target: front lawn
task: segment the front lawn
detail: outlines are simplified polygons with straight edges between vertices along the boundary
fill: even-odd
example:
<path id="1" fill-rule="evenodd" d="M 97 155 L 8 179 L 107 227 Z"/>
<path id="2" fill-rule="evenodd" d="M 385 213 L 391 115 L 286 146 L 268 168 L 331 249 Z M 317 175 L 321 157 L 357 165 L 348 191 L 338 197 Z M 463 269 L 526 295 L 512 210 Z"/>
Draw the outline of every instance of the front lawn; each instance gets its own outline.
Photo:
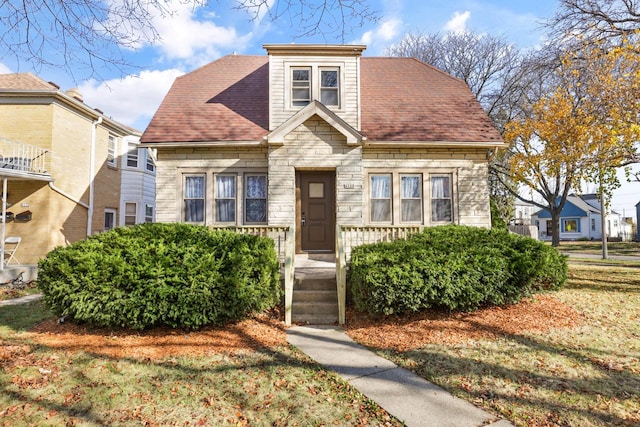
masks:
<path id="1" fill-rule="evenodd" d="M 599 241 L 561 241 L 558 249 L 562 252 L 571 253 L 602 254 L 602 243 Z M 640 242 L 608 242 L 607 245 L 608 255 L 640 256 Z"/>
<path id="2" fill-rule="evenodd" d="M 287 346 L 282 328 L 265 317 L 221 328 L 205 328 L 199 332 L 162 329 L 138 333 L 121 330 L 93 329 L 66 323 L 59 325 L 39 302 L 21 306 L 0 307 L 0 425 L 22 426 L 31 425 L 82 425 L 155 426 L 159 425 L 254 426 L 372 425 L 395 426 L 402 425 L 334 374 L 322 369 L 303 354 Z"/>
<path id="3" fill-rule="evenodd" d="M 549 426 L 553 425 L 584 426 L 639 425 L 640 419 L 640 270 L 637 266 L 585 264 L 570 262 L 568 286 L 559 292 L 535 297 L 541 301 L 537 317 L 520 319 L 517 309 L 500 324 L 494 323 L 489 327 L 479 313 L 461 317 L 459 324 L 443 323 L 443 319 L 420 319 L 420 323 L 406 322 L 394 330 L 394 320 L 384 325 L 386 342 L 380 344 L 380 328 L 372 329 L 370 335 L 382 354 L 464 399 L 508 419 L 518 426 Z M 556 309 L 555 304 L 568 307 L 579 315 L 575 324 L 568 324 L 559 318 L 556 327 L 536 332 L 535 319 L 545 319 Z M 475 335 L 463 334 L 463 339 L 447 340 L 453 333 L 446 333 L 447 328 L 454 332 L 483 326 L 488 334 Z M 416 339 L 417 345 L 398 345 L 398 341 L 407 342 L 406 331 L 411 331 L 414 338 L 436 333 L 436 338 L 427 344 Z M 517 329 L 516 323 L 530 322 L 531 327 Z M 367 336 L 361 329 L 357 339 L 366 343 Z M 567 312 L 562 318 L 571 316 Z"/>

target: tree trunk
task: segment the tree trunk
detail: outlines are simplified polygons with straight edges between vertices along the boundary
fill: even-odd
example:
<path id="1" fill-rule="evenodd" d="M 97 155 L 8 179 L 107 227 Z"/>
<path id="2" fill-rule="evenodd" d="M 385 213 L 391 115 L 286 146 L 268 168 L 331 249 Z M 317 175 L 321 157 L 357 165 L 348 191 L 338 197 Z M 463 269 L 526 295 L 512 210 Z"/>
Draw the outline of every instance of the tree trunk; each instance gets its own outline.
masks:
<path id="1" fill-rule="evenodd" d="M 602 259 L 607 259 L 608 257 L 607 237 L 608 233 L 607 231 L 606 216 L 606 210 L 605 195 L 603 191 L 601 185 L 599 192 L 600 199 L 601 217 L 602 241 Z"/>
<path id="2" fill-rule="evenodd" d="M 552 240 L 552 247 L 558 247 L 560 243 L 560 221 L 559 223 L 560 217 L 560 211 L 554 210 L 551 211 Z"/>

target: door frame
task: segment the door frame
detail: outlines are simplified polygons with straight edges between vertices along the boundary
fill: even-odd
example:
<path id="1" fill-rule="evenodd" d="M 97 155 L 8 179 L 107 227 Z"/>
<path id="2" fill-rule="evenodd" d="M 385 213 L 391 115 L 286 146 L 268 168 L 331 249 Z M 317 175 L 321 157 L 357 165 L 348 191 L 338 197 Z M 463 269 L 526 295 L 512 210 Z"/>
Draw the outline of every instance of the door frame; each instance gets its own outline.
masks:
<path id="1" fill-rule="evenodd" d="M 295 219 L 296 223 L 295 242 L 295 253 L 310 253 L 321 252 L 325 253 L 334 252 L 336 248 L 332 247 L 330 250 L 322 251 L 306 251 L 302 250 L 302 233 L 301 224 L 302 220 L 301 209 L 302 205 L 301 194 L 301 183 L 303 175 L 320 175 L 329 176 L 332 188 L 331 211 L 333 219 L 334 229 L 337 220 L 336 209 L 337 186 L 336 185 L 336 169 L 296 169 L 295 174 Z M 333 241 L 335 247 L 335 229 L 329 231 L 331 234 L 330 240 Z"/>

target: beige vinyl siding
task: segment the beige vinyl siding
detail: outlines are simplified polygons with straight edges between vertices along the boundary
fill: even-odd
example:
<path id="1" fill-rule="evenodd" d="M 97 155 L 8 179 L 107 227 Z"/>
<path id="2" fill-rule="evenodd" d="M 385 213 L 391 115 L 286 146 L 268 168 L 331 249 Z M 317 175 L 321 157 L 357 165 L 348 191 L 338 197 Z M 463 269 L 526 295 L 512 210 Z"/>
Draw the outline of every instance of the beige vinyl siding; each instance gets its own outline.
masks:
<path id="1" fill-rule="evenodd" d="M 283 146 L 272 147 L 269 154 L 269 224 L 274 225 L 289 225 L 295 222 L 295 170 L 336 170 L 336 221 L 340 224 L 362 224 L 363 212 L 362 184 L 363 180 L 361 160 L 362 147 L 347 146 L 345 136 L 334 129 L 318 116 L 313 116 L 287 135 Z"/>
<path id="2" fill-rule="evenodd" d="M 269 64 L 270 76 L 270 118 L 269 129 L 273 130 L 286 121 L 302 107 L 295 108 L 291 106 L 290 98 L 290 67 L 301 66 L 307 66 L 312 67 L 312 99 L 320 100 L 319 85 L 320 76 L 319 71 L 322 67 L 333 68 L 340 67 L 339 79 L 340 85 L 340 107 L 327 106 L 340 117 L 355 128 L 359 128 L 358 106 L 359 94 L 359 57 L 344 57 L 334 56 L 330 57 L 312 56 L 297 57 L 291 56 L 271 56 Z"/>
<path id="3" fill-rule="evenodd" d="M 430 225 L 430 204 L 428 180 L 430 174 L 451 174 L 453 179 L 453 222 L 459 224 L 490 227 L 490 222 L 488 171 L 486 159 L 486 150 L 474 149 L 449 149 L 441 148 L 437 149 L 417 148 L 384 148 L 370 149 L 364 148 L 363 153 L 363 167 L 365 175 L 365 185 L 367 185 L 368 175 L 372 173 L 393 173 L 394 175 L 419 173 L 423 174 L 424 225 Z M 400 202 L 397 182 L 393 189 L 394 195 L 394 224 L 400 224 L 399 210 Z M 364 195 L 368 198 L 366 190 Z"/>
<path id="4" fill-rule="evenodd" d="M 156 197 L 156 222 L 179 222 L 182 214 L 182 173 L 204 173 L 207 177 L 207 183 L 212 180 L 214 173 L 222 173 L 230 171 L 256 171 L 265 172 L 267 168 L 267 147 L 251 148 L 221 148 L 213 149 L 212 148 L 182 148 L 158 150 L 158 165 L 156 179 L 156 184 L 158 189 Z M 206 185 L 207 194 L 205 209 L 207 224 L 213 224 L 213 219 L 211 205 L 213 201 L 213 185 Z"/>

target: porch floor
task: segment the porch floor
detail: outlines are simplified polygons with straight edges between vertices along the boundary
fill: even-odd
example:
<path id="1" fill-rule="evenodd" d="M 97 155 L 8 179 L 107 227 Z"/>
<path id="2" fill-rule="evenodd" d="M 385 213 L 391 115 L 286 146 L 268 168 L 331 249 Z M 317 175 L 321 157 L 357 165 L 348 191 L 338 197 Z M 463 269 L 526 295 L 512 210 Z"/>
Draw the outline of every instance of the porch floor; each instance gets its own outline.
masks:
<path id="1" fill-rule="evenodd" d="M 335 253 L 303 253 L 295 255 L 295 278 L 298 279 L 312 278 L 317 279 L 335 279 L 336 276 Z"/>

